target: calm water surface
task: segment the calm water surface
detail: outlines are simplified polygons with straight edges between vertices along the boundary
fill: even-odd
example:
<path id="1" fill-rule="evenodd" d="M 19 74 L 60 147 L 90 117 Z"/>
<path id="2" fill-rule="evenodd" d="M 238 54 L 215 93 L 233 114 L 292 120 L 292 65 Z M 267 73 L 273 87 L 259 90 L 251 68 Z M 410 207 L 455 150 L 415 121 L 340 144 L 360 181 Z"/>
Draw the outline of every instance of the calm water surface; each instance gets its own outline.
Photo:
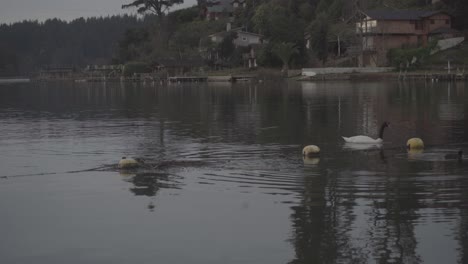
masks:
<path id="1" fill-rule="evenodd" d="M 267 82 L 256 84 L 203 84 L 163 86 L 127 84 L 77 84 L 63 83 L 0 85 L 0 263 L 11 263 L 296 263 L 468 263 L 468 161 L 446 160 L 444 156 L 464 148 L 468 154 L 468 85 L 464 83 L 365 82 L 305 83 Z M 377 137 L 379 127 L 384 120 L 392 124 L 385 132 L 384 146 L 357 147 L 344 144 L 341 137 L 362 134 Z M 122 156 L 141 158 L 149 165 L 141 170 L 129 172 L 118 171 L 115 165 Z M 423 153 L 408 153 L 404 148 L 407 138 L 422 137 L 427 146 Z M 318 144 L 322 150 L 320 158 L 302 160 L 301 150 L 307 144 Z"/>

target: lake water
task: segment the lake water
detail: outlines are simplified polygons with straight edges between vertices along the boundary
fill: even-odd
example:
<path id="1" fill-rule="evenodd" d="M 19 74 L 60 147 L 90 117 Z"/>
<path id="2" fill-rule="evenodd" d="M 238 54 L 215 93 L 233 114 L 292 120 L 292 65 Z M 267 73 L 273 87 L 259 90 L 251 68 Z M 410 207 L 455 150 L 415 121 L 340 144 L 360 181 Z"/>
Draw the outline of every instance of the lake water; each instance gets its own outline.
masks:
<path id="1" fill-rule="evenodd" d="M 468 160 L 445 160 L 445 154 L 465 149 L 468 154 L 468 83 L 371 82 L 300 83 L 268 80 L 261 83 L 172 85 L 166 86 L 111 83 L 50 83 L 4 84 L 0 86 L 0 262 L 5 263 L 251 263 L 468 263 Z M 383 146 L 358 147 L 344 144 L 341 137 L 363 134 L 376 137 L 383 121 L 391 122 L 385 132 Z M 120 171 L 115 167 L 122 156 L 144 159 L 146 167 L 137 171 Z M 411 137 L 421 137 L 427 146 L 422 153 L 406 152 L 405 143 Z M 320 158 L 302 160 L 302 147 L 316 143 L 322 150 Z"/>

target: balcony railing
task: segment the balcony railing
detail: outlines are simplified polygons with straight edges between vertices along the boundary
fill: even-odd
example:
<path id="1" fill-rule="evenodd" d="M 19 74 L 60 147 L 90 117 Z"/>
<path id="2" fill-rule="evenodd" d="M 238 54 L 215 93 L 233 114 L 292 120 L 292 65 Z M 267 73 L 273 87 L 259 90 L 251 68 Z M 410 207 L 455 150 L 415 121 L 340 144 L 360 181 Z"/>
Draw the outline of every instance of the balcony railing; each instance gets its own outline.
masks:
<path id="1" fill-rule="evenodd" d="M 389 28 L 375 27 L 361 28 L 357 27 L 356 29 L 356 33 L 359 34 L 408 34 L 412 34 L 419 35 L 424 33 L 424 31 L 423 30 L 419 30 L 406 28 L 403 29 L 399 28 Z"/>

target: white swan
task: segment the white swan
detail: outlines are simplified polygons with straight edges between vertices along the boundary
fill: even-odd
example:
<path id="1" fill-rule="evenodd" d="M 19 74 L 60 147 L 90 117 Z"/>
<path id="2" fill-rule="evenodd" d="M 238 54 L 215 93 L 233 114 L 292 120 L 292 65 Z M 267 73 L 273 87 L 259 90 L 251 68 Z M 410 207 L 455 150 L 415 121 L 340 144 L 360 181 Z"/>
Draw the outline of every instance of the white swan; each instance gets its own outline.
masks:
<path id="1" fill-rule="evenodd" d="M 370 143 L 366 144 L 356 143 L 352 143 L 346 142 L 343 146 L 343 148 L 353 150 L 373 150 L 382 148 L 382 144 L 380 143 Z"/>
<path id="2" fill-rule="evenodd" d="M 389 123 L 388 122 L 384 122 L 381 127 L 380 130 L 379 134 L 379 138 L 375 139 L 372 138 L 368 136 L 361 135 L 350 137 L 342 137 L 345 141 L 346 142 L 350 143 L 367 144 L 373 144 L 377 143 L 378 144 L 383 142 L 383 137 L 384 129 L 389 126 Z"/>

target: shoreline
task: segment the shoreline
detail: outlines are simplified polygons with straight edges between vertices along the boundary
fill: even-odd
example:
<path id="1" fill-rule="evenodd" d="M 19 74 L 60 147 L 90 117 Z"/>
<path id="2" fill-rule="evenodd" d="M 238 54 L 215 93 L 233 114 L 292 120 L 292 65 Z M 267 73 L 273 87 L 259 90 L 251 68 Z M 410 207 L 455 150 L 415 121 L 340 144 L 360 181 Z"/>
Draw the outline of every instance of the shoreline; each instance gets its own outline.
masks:
<path id="1" fill-rule="evenodd" d="M 395 72 L 383 72 L 379 73 L 357 73 L 335 74 L 323 74 L 312 76 L 303 76 L 295 77 L 296 81 L 336 81 L 340 80 L 359 81 L 373 81 L 396 80 L 417 80 L 440 81 L 468 81 L 468 74 L 447 73 L 439 72 Z"/>
<path id="2" fill-rule="evenodd" d="M 27 83 L 31 82 L 31 79 L 26 77 L 12 77 L 6 78 L 2 77 L 1 79 L 0 77 L 0 84 L 4 84 L 21 83 Z"/>
<path id="3" fill-rule="evenodd" d="M 303 82 L 340 81 L 376 81 L 415 80 L 438 81 L 468 81 L 468 73 L 462 73 L 458 72 L 452 73 L 448 73 L 445 71 L 429 71 L 397 72 L 393 71 L 385 72 L 364 72 L 334 73 L 323 73 L 312 76 L 308 76 L 304 75 L 301 69 L 295 69 L 289 70 L 287 74 L 283 73 L 280 69 L 270 68 L 259 68 L 257 69 L 248 71 L 236 69 L 230 71 L 208 72 L 202 75 L 195 75 L 164 77 L 154 75 L 144 74 L 132 77 L 100 77 L 94 76 L 86 77 L 82 75 L 66 77 L 67 78 L 52 78 L 4 77 L 0 78 L 0 84 L 17 83 L 42 82 L 69 81 L 79 83 L 114 82 L 168 83 L 195 82 L 236 82 L 255 81 L 278 80 L 291 80 Z"/>

